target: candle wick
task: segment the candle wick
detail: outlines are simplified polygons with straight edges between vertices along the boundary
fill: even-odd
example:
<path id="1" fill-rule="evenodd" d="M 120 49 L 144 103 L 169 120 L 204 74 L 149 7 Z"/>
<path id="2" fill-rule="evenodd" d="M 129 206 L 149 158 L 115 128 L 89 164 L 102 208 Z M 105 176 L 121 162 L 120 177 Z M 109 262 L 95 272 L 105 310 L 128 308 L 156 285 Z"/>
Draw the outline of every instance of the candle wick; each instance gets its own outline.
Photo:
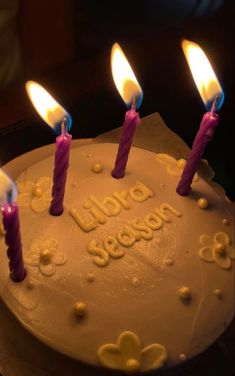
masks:
<path id="1" fill-rule="evenodd" d="M 209 112 L 214 113 L 216 112 L 218 103 L 221 98 L 221 97 L 219 94 L 215 96 L 212 104 L 211 111 Z"/>
<path id="2" fill-rule="evenodd" d="M 12 203 L 13 195 L 13 194 L 12 190 L 7 191 L 7 195 L 6 193 L 7 199 L 7 203 L 10 204 Z"/>
<path id="3" fill-rule="evenodd" d="M 134 110 L 136 110 L 136 97 L 133 97 L 131 109 Z"/>
<path id="4" fill-rule="evenodd" d="M 64 117 L 61 124 L 61 135 L 64 135 L 67 131 L 67 119 L 68 118 Z"/>

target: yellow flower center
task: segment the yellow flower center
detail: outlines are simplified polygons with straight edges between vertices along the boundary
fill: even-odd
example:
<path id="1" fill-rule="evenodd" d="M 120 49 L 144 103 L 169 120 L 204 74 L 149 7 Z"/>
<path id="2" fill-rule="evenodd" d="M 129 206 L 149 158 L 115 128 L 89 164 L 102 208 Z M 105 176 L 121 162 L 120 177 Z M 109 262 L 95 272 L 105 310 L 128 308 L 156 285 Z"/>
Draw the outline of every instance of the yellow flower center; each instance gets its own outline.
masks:
<path id="1" fill-rule="evenodd" d="M 32 192 L 33 196 L 37 197 L 41 197 L 43 192 L 42 193 L 42 189 L 40 187 L 36 186 L 34 187 Z"/>
<path id="2" fill-rule="evenodd" d="M 184 159 L 179 159 L 177 162 L 177 167 L 182 168 L 184 168 L 186 164 L 186 160 Z"/>
<path id="3" fill-rule="evenodd" d="M 133 358 L 131 358 L 127 360 L 126 365 L 126 372 L 130 374 L 134 374 L 138 372 L 140 368 L 140 364 L 139 361 Z"/>
<path id="4" fill-rule="evenodd" d="M 52 252 L 50 250 L 46 249 L 45 249 L 41 251 L 40 254 L 40 261 L 43 263 L 47 263 L 51 261 L 52 256 Z"/>
<path id="5" fill-rule="evenodd" d="M 215 244 L 214 247 L 215 253 L 219 255 L 220 256 L 225 256 L 226 252 L 225 251 L 225 244 L 219 243 L 219 242 Z"/>

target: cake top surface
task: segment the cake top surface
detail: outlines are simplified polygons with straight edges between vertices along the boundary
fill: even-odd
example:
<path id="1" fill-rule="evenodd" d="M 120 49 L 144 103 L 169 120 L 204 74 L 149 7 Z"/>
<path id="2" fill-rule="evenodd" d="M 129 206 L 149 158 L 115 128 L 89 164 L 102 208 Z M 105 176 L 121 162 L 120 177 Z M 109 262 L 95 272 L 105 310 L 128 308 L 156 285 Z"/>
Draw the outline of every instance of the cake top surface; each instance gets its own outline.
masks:
<path id="1" fill-rule="evenodd" d="M 130 372 L 144 371 L 177 364 L 203 351 L 222 333 L 234 315 L 234 269 L 233 218 L 225 205 L 209 185 L 196 175 L 194 179 L 192 193 L 186 197 L 179 196 L 175 190 L 185 162 L 163 154 L 157 154 L 138 148 L 132 147 L 125 177 L 119 180 L 110 177 L 118 145 L 108 144 L 93 144 L 71 149 L 70 164 L 66 188 L 64 213 L 58 217 L 49 216 L 48 209 L 50 201 L 51 177 L 54 160 L 53 156 L 40 161 L 27 169 L 18 177 L 20 219 L 24 258 L 28 275 L 22 283 L 15 283 L 10 279 L 4 237 L 0 238 L 0 292 L 5 303 L 26 328 L 45 343 L 65 354 L 93 365 L 101 365 Z"/>

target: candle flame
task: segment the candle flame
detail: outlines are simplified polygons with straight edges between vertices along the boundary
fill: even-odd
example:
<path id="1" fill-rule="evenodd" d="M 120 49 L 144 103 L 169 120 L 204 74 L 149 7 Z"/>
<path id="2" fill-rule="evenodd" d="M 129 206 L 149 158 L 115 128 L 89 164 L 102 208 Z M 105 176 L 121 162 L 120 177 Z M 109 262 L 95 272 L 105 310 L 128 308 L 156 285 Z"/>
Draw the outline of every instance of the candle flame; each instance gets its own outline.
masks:
<path id="1" fill-rule="evenodd" d="M 0 206 L 1 206 L 10 201 L 11 202 L 15 201 L 17 197 L 17 189 L 15 184 L 14 183 L 3 170 L 0 169 Z"/>
<path id="2" fill-rule="evenodd" d="M 111 55 L 111 66 L 113 78 L 114 82 L 119 93 L 124 101 L 129 107 L 133 106 L 138 109 L 142 101 L 143 97 L 143 93 L 141 88 L 131 67 L 126 57 L 119 44 L 115 43 L 112 48 Z"/>
<path id="3" fill-rule="evenodd" d="M 71 127 L 72 122 L 71 117 L 67 111 L 38 83 L 33 81 L 28 81 L 26 84 L 26 90 L 29 97 L 34 107 L 41 117 L 57 134 L 61 133 L 61 126 L 62 122 L 66 121 L 66 125 L 68 132 Z"/>
<path id="4" fill-rule="evenodd" d="M 215 106 L 217 111 L 222 105 L 224 98 L 224 94 L 220 84 L 208 59 L 206 55 L 199 45 L 193 42 L 186 40 L 182 40 L 182 48 L 187 61 L 189 66 L 194 80 L 200 95 L 207 109 L 210 110 L 214 101 Z"/>

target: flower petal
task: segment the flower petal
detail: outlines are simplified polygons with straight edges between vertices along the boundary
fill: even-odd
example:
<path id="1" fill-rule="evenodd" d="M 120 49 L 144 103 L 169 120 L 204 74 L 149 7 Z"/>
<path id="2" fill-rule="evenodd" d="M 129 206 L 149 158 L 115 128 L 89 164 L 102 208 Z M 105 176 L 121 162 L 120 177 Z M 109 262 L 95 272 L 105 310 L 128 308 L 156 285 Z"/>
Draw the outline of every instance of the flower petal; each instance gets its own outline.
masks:
<path id="1" fill-rule="evenodd" d="M 203 235 L 200 235 L 199 240 L 200 243 L 205 246 L 213 247 L 213 243 L 214 243 L 212 239 L 209 235 L 205 234 L 201 234 Z"/>
<path id="2" fill-rule="evenodd" d="M 200 248 L 199 250 L 199 254 L 200 258 L 207 262 L 212 262 L 214 261 L 214 257 L 212 247 L 205 246 L 205 247 Z"/>
<path id="3" fill-rule="evenodd" d="M 35 183 L 31 181 L 27 181 L 28 180 L 24 181 L 20 181 L 18 182 L 17 180 L 17 187 L 20 193 L 27 193 L 31 194 L 35 186 Z"/>
<path id="4" fill-rule="evenodd" d="M 217 264 L 222 268 L 227 270 L 231 268 L 231 263 L 230 256 L 229 258 L 226 254 L 221 256 L 222 255 L 220 255 L 215 252 L 213 252 L 214 254 L 214 258 Z"/>
<path id="5" fill-rule="evenodd" d="M 215 241 L 222 244 L 228 244 L 230 243 L 230 239 L 228 235 L 224 232 L 217 232 L 214 236 L 213 238 L 214 240 Z"/>
<path id="6" fill-rule="evenodd" d="M 52 259 L 52 262 L 56 264 L 54 265 L 62 265 L 66 263 L 67 261 L 67 255 L 63 254 L 65 253 L 58 252 L 56 253 L 55 253 Z"/>
<path id="7" fill-rule="evenodd" d="M 117 345 L 113 344 L 105 344 L 99 348 L 97 354 L 100 361 L 102 365 L 108 368 L 121 370 L 125 370 L 126 366 L 126 358 L 123 358 Z"/>
<path id="8" fill-rule="evenodd" d="M 141 350 L 141 343 L 137 335 L 134 333 L 130 331 L 125 331 L 123 332 L 122 332 L 118 339 L 118 340 L 117 344 L 121 351 L 122 355 L 127 357 L 127 360 L 131 358 L 138 360 L 140 360 Z"/>
<path id="9" fill-rule="evenodd" d="M 168 356 L 166 348 L 162 345 L 158 344 L 151 344 L 143 349 L 141 352 L 142 353 L 141 362 L 141 370 L 146 371 L 152 370 L 153 369 L 157 369 L 163 366 L 167 360 Z"/>
<path id="10" fill-rule="evenodd" d="M 46 264 L 40 263 L 39 268 L 42 274 L 46 276 L 51 276 L 55 273 L 56 269 L 56 267 L 54 263 L 48 263 Z"/>
<path id="11" fill-rule="evenodd" d="M 44 192 L 42 196 L 45 201 L 49 207 L 49 203 L 51 202 L 51 190 L 47 190 L 49 191 Z"/>
<path id="12" fill-rule="evenodd" d="M 33 198 L 31 202 L 31 206 L 32 210 L 36 212 L 36 213 L 40 213 L 44 211 L 49 208 L 48 202 L 45 201 L 43 197 L 36 197 L 34 198 Z"/>
<path id="13" fill-rule="evenodd" d="M 229 257 L 233 260 L 235 260 L 235 250 L 232 246 L 228 244 L 227 246 L 226 244 L 226 252 Z"/>
<path id="14" fill-rule="evenodd" d="M 167 168 L 168 173 L 173 176 L 180 177 L 183 171 L 183 169 L 179 168 L 176 164 L 174 165 L 168 165 Z"/>
<path id="15" fill-rule="evenodd" d="M 30 205 L 31 200 L 31 196 L 32 197 L 30 193 L 20 193 L 17 198 L 17 204 L 20 206 L 26 206 Z"/>
<path id="16" fill-rule="evenodd" d="M 39 253 L 43 248 L 43 244 L 41 240 L 39 239 L 32 239 L 31 241 L 30 239 L 29 245 L 29 249 L 32 251 L 38 252 Z"/>
<path id="17" fill-rule="evenodd" d="M 159 162 L 169 165 L 176 165 L 177 162 L 176 159 L 167 154 L 162 153 L 158 153 L 156 156 L 156 158 Z"/>
<path id="18" fill-rule="evenodd" d="M 58 241 L 54 238 L 51 237 L 51 238 L 46 239 L 43 243 L 43 247 L 47 249 L 56 249 L 58 246 Z"/>
<path id="19" fill-rule="evenodd" d="M 51 189 L 52 183 L 52 179 L 49 177 L 44 176 L 42 177 L 41 177 L 37 180 L 36 185 L 40 187 L 42 190 L 44 192 Z"/>
<path id="20" fill-rule="evenodd" d="M 32 251 L 28 252 L 24 255 L 24 260 L 26 264 L 34 266 L 38 266 L 39 264 L 40 257 L 39 253 Z"/>

